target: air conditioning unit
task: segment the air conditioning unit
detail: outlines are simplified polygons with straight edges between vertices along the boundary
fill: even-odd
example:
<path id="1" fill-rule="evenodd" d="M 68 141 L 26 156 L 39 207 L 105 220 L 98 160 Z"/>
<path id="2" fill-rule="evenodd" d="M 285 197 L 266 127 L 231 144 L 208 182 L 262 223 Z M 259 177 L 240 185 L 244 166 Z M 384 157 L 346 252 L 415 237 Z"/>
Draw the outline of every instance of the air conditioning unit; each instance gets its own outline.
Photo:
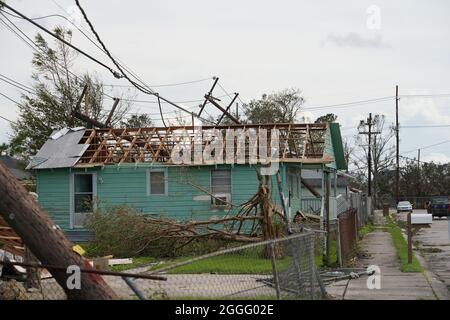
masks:
<path id="1" fill-rule="evenodd" d="M 215 206 L 228 206 L 231 201 L 231 194 L 215 194 L 213 198 L 212 196 L 212 204 Z"/>

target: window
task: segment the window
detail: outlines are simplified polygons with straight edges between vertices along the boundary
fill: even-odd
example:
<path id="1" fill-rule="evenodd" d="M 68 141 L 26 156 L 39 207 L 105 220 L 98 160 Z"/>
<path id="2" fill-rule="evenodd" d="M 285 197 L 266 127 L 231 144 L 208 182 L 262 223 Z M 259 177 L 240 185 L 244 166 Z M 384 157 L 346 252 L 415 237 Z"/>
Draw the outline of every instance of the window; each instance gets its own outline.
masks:
<path id="1" fill-rule="evenodd" d="M 151 169 L 149 172 L 149 178 L 148 176 L 149 183 L 148 187 L 149 191 L 148 194 L 151 195 L 167 195 L 167 180 L 166 173 L 165 169 Z"/>
<path id="2" fill-rule="evenodd" d="M 72 214 L 72 228 L 80 228 L 84 227 L 84 222 L 87 214 L 89 214 L 93 212 L 95 196 L 95 183 L 94 174 L 74 174 L 73 177 Z"/>
<path id="3" fill-rule="evenodd" d="M 212 199 L 212 204 L 218 206 L 226 206 L 227 202 L 231 202 L 231 169 L 212 169 L 211 172 L 211 191 L 214 196 Z"/>

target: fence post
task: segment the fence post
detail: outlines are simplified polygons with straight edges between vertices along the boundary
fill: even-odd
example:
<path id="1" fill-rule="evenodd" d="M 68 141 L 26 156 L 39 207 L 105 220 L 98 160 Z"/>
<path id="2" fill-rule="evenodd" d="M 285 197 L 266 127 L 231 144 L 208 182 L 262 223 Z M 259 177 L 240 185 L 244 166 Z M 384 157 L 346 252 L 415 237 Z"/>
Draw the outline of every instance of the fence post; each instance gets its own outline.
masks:
<path id="1" fill-rule="evenodd" d="M 311 300 L 315 300 L 315 283 L 314 279 L 315 265 L 315 255 L 314 234 L 311 234 L 309 242 L 310 268 L 310 296 Z"/>
<path id="2" fill-rule="evenodd" d="M 147 300 L 144 293 L 138 287 L 130 277 L 121 277 L 130 288 L 138 297 L 141 300 Z"/>
<path id="3" fill-rule="evenodd" d="M 339 266 L 341 267 L 343 266 L 342 255 L 342 251 L 341 244 L 342 244 L 341 240 L 341 236 L 340 223 L 341 220 L 338 216 L 337 223 L 337 257 Z"/>
<path id="4" fill-rule="evenodd" d="M 276 292 L 277 300 L 281 300 L 280 289 L 279 279 L 278 272 L 276 264 L 276 260 L 274 246 L 274 242 L 271 242 L 270 245 L 271 260 L 272 264 L 272 269 L 273 273 L 274 281 Z"/>

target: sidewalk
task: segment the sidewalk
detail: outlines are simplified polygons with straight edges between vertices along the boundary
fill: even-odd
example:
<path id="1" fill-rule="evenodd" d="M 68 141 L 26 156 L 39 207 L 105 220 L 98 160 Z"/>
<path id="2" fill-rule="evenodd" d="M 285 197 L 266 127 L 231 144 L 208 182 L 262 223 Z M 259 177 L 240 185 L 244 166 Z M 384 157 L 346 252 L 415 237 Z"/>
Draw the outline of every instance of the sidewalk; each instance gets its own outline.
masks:
<path id="1" fill-rule="evenodd" d="M 368 289 L 366 283 L 368 277 L 364 276 L 358 279 L 348 280 L 337 282 L 328 288 L 329 293 L 337 299 L 354 300 L 397 300 L 436 299 L 434 292 L 423 273 L 405 273 L 400 271 L 400 265 L 391 236 L 387 231 L 383 230 L 386 220 L 382 215 L 381 211 L 375 211 L 375 224 L 377 230 L 366 235 L 362 241 L 361 245 L 363 250 L 369 254 L 366 258 L 359 259 L 357 267 L 365 268 L 371 265 L 376 265 L 380 267 L 381 273 L 381 289 Z"/>

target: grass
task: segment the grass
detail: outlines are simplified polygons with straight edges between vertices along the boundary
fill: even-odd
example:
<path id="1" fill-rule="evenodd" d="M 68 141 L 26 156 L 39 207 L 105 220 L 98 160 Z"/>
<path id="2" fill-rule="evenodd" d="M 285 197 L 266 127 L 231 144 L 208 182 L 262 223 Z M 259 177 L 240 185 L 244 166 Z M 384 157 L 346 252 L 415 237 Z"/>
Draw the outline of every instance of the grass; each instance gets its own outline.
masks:
<path id="1" fill-rule="evenodd" d="M 365 225 L 359 229 L 359 237 L 362 238 L 366 236 L 368 234 L 376 230 L 376 227 L 372 224 L 370 223 Z"/>
<path id="2" fill-rule="evenodd" d="M 202 273 L 225 274 L 267 274 L 272 273 L 272 267 L 271 260 L 263 257 L 260 250 L 250 250 L 237 253 L 226 254 L 205 259 L 175 268 L 168 271 L 169 274 L 197 274 Z M 318 245 L 315 252 L 315 263 L 318 268 L 324 268 L 336 266 L 338 262 L 337 256 L 338 252 L 336 240 L 330 240 L 330 257 L 328 266 L 323 262 L 323 249 L 321 245 Z M 133 257 L 133 263 L 129 264 L 110 266 L 111 271 L 120 272 L 145 266 L 153 262 L 161 261 L 161 258 L 157 258 L 148 256 Z M 173 264 L 185 261 L 195 257 L 190 255 L 168 259 L 154 266 L 151 270 L 156 270 L 167 267 Z M 292 262 L 292 258 L 289 253 L 284 256 L 276 259 L 278 271 L 282 271 L 289 267 Z"/>
<path id="3" fill-rule="evenodd" d="M 400 259 L 401 269 L 402 272 L 423 272 L 423 268 L 413 253 L 412 263 L 408 264 L 408 247 L 407 242 L 404 237 L 401 229 L 394 221 L 391 216 L 387 216 L 387 229 L 391 236 L 393 240 L 399 259 Z"/>
<path id="4" fill-rule="evenodd" d="M 320 242 L 316 249 L 315 258 L 315 263 L 318 268 L 323 269 L 327 267 L 331 267 L 339 265 L 338 264 L 338 254 L 337 241 L 335 240 L 331 240 L 330 243 L 330 254 L 328 266 L 323 259 L 323 248 Z"/>
<path id="5" fill-rule="evenodd" d="M 265 274 L 272 273 L 272 268 L 271 259 L 264 258 L 253 253 L 248 255 L 236 253 L 232 254 L 229 254 L 217 256 L 197 261 L 168 271 L 168 273 L 177 274 L 192 274 L 203 273 L 226 274 Z M 292 258 L 288 256 L 276 259 L 278 271 L 282 271 L 290 265 Z M 191 257 L 183 257 L 157 266 L 155 270 L 168 266 L 174 263 L 183 261 L 188 259 Z"/>
<path id="6" fill-rule="evenodd" d="M 129 264 L 118 265 L 110 266 L 110 270 L 112 271 L 119 272 L 144 266 L 149 263 L 158 261 L 155 258 L 151 257 L 143 256 L 139 256 L 141 257 L 134 257 L 133 259 L 133 263 Z"/>

